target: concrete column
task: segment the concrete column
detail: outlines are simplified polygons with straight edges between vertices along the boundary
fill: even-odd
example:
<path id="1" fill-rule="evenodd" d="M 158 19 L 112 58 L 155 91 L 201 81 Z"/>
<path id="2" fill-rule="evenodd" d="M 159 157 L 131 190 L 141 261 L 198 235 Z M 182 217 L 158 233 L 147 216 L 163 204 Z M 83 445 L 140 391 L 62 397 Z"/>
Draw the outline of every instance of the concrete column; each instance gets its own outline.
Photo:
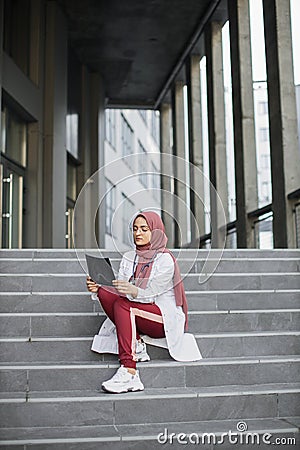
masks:
<path id="1" fill-rule="evenodd" d="M 191 164 L 190 173 L 190 201 L 191 211 L 194 217 L 191 217 L 191 239 L 192 245 L 196 245 L 197 241 L 201 235 L 205 234 L 205 220 L 204 197 L 204 178 L 199 174 L 198 169 L 204 174 L 203 165 L 202 122 L 201 111 L 201 99 L 200 76 L 200 56 L 196 55 L 191 55 L 186 66 L 187 89 L 188 97 L 188 111 L 189 159 Z"/>
<path id="2" fill-rule="evenodd" d="M 93 172 L 91 166 L 91 138 L 89 130 L 90 126 L 90 90 L 89 86 L 90 80 L 89 73 L 86 67 L 82 65 L 81 72 L 81 100 L 80 123 L 80 137 L 79 156 L 81 163 L 77 170 L 77 176 L 78 194 L 84 186 L 86 182 Z M 79 214 L 74 213 L 76 221 L 73 230 L 74 238 L 77 248 L 92 248 L 92 236 L 93 230 L 91 212 L 91 200 L 90 189 L 85 189 L 83 207 L 83 211 L 80 210 Z"/>
<path id="3" fill-rule="evenodd" d="M 40 121 L 28 123 L 27 145 L 28 143 L 27 168 L 27 173 L 31 175 L 27 178 L 27 193 L 24 206 L 26 210 L 26 214 L 24 217 L 24 228 L 23 232 L 24 238 L 24 242 L 23 247 L 30 248 L 43 247 L 43 222 L 42 220 L 44 211 L 43 196 L 43 136 Z"/>
<path id="4" fill-rule="evenodd" d="M 257 172 L 254 118 L 253 85 L 251 55 L 249 9 L 249 0 L 228 0 L 228 7 L 230 30 L 231 64 L 232 76 L 233 114 L 234 128 L 235 164 L 236 200 L 237 226 L 237 246 L 240 248 L 250 248 L 255 247 L 254 235 L 252 227 L 252 219 L 248 219 L 248 213 L 258 208 Z"/>
<path id="5" fill-rule="evenodd" d="M 66 244 L 65 240 L 66 224 L 66 182 L 67 172 L 66 149 L 66 124 L 67 102 L 67 26 L 63 15 L 55 2 L 47 2 L 46 9 L 46 31 L 45 54 L 45 76 L 44 119 L 44 192 L 43 243 L 44 247 L 64 248 Z"/>
<path id="6" fill-rule="evenodd" d="M 38 96 L 38 103 L 35 108 L 39 112 L 35 117 L 35 121 L 28 123 L 27 146 L 28 150 L 27 155 L 27 173 L 31 175 L 27 176 L 25 201 L 24 205 L 26 212 L 24 219 L 24 227 L 23 231 L 24 239 L 23 247 L 32 248 L 38 248 L 43 247 L 43 213 L 44 209 L 43 198 L 43 147 L 44 143 L 43 128 L 43 93 L 44 85 L 43 72 L 44 66 L 45 30 L 45 4 L 37 0 L 32 0 L 32 7 L 30 19 L 32 25 L 30 29 L 30 45 L 29 78 L 39 87 Z"/>
<path id="7" fill-rule="evenodd" d="M 3 50 L 3 30 L 4 16 L 3 18 L 4 12 L 4 0 L 0 0 L 0 105 L 2 105 L 2 76 L 3 64 L 2 60 Z M 0 190 L 0 197 L 1 195 L 0 202 L 0 248 L 2 248 L 2 214 L 3 212 L 1 207 L 2 203 L 2 183 L 1 181 Z M 2 120 L 1 113 L 0 116 L 0 137 L 2 136 Z M 0 146 L 1 146 L 0 151 L 2 150 L 2 142 L 0 138 Z M 2 171 L 0 166 L 0 175 L 2 175 Z"/>
<path id="8" fill-rule="evenodd" d="M 223 234 L 219 229 L 225 225 L 224 218 L 223 208 L 225 212 L 225 218 L 227 222 L 229 216 L 228 207 L 227 163 L 226 154 L 225 108 L 224 99 L 223 65 L 222 48 L 222 27 L 221 23 L 214 22 L 209 24 L 205 32 L 206 61 L 207 77 L 208 124 L 210 181 L 216 190 L 221 200 L 222 206 L 217 200 L 215 189 L 210 189 L 211 209 L 211 216 L 212 246 L 217 247 L 222 247 L 224 243 L 222 238 Z"/>
<path id="9" fill-rule="evenodd" d="M 177 81 L 173 87 L 172 96 L 172 112 L 173 134 L 173 152 L 177 157 L 182 158 L 182 162 L 176 162 L 174 170 L 174 186 L 175 200 L 174 211 L 176 223 L 175 224 L 175 246 L 180 247 L 188 242 L 187 229 L 187 206 L 185 160 L 185 140 L 184 117 L 184 113 L 183 82 Z"/>
<path id="10" fill-rule="evenodd" d="M 288 194 L 299 188 L 300 178 L 300 159 L 298 141 L 296 102 L 293 69 L 290 11 L 290 0 L 263 0 L 266 54 L 268 87 L 269 113 L 271 160 L 273 223 L 274 246 L 278 248 L 290 248 L 296 246 L 296 241 L 293 210 L 293 201 L 288 199 Z"/>
<path id="11" fill-rule="evenodd" d="M 2 80 L 3 64 L 2 60 L 3 50 L 3 38 L 4 12 L 4 0 L 0 0 L 0 105 L 2 105 Z M 0 137 L 2 132 L 1 123 L 1 113 L 0 116 Z M 2 216 L 1 215 L 0 221 L 2 220 Z M 0 140 L 0 145 L 2 145 L 1 141 Z M 0 239 L 1 241 L 1 237 L 0 235 Z"/>
<path id="12" fill-rule="evenodd" d="M 80 158 L 81 164 L 78 169 L 77 179 L 79 196 L 75 205 L 74 224 L 73 233 L 76 248 L 105 248 L 105 201 L 100 202 L 105 192 L 105 179 L 103 171 L 104 161 L 104 99 L 105 99 L 102 79 L 98 73 L 90 73 L 84 65 L 81 70 L 81 101 L 80 124 Z"/>
<path id="13" fill-rule="evenodd" d="M 171 137 L 172 115 L 171 106 L 165 103 L 160 106 L 160 137 L 161 159 L 161 185 L 162 191 L 161 195 L 162 209 L 162 217 L 168 238 L 168 246 L 173 249 L 174 246 L 174 205 L 173 201 L 174 187 L 174 175 L 171 144 Z"/>
<path id="14" fill-rule="evenodd" d="M 99 74 L 93 72 L 90 76 L 90 157 L 92 174 L 93 173 L 104 166 L 104 149 L 105 127 L 105 99 L 103 82 Z M 102 173 L 97 177 L 98 187 L 97 191 L 98 195 L 96 199 L 93 195 L 92 202 L 92 211 L 95 211 L 95 206 L 98 211 L 96 222 L 96 236 L 99 248 L 105 248 L 105 200 L 100 205 L 100 200 L 104 194 L 106 188 L 105 183 L 105 178 Z"/>

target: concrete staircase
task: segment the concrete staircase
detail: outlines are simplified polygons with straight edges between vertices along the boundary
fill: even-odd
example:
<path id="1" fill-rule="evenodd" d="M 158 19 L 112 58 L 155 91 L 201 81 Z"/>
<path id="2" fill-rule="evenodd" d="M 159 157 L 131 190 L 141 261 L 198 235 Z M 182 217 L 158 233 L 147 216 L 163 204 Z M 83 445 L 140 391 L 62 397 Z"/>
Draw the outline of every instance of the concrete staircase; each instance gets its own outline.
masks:
<path id="1" fill-rule="evenodd" d="M 167 433 L 169 443 L 163 446 L 174 449 L 195 444 L 197 435 L 214 432 L 214 436 L 204 438 L 203 449 L 218 449 L 223 438 L 222 449 L 243 448 L 245 434 L 238 437 L 238 445 L 221 433 L 244 431 L 246 426 L 254 445 L 247 444 L 251 448 L 271 448 L 262 438 L 272 443 L 278 438 L 284 448 L 300 448 L 300 392 L 299 320 L 300 312 L 300 250 L 225 250 L 215 273 L 205 284 L 198 284 L 199 274 L 207 255 L 207 250 L 200 250 L 196 261 L 191 261 L 192 250 L 183 250 L 180 255 L 181 273 L 192 267 L 184 281 L 188 298 L 190 331 L 195 334 L 204 360 L 184 364 L 173 361 L 165 350 L 148 346 L 152 361 L 138 364 L 145 387 L 144 392 L 115 395 L 102 393 L 100 389 L 101 381 L 110 377 L 118 366 L 117 359 L 111 355 L 99 355 L 90 351 L 92 336 L 97 333 L 104 316 L 97 302 L 93 302 L 85 289 L 85 275 L 73 250 L 1 250 L 0 255 L 1 276 L 0 312 L 1 350 L 0 383 L 1 387 L 0 448 L 15 449 L 152 449 L 161 448 Z M 116 269 L 120 260 L 119 255 L 106 251 Z M 156 439 L 161 432 L 160 442 Z"/>

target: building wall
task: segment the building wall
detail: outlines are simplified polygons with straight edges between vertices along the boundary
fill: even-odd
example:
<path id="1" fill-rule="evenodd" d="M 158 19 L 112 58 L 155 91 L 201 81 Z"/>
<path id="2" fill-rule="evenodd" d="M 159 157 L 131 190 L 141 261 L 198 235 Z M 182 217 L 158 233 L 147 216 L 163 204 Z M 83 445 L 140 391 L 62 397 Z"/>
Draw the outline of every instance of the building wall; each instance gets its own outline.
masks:
<path id="1" fill-rule="evenodd" d="M 297 113 L 298 129 L 299 143 L 299 152 L 300 150 L 300 85 L 296 85 L 296 95 Z"/>
<path id="2" fill-rule="evenodd" d="M 16 13 L 18 21 L 25 12 L 25 7 L 30 8 L 28 22 L 35 24 L 35 32 L 25 28 L 20 35 L 15 35 L 15 24 L 6 21 L 4 32 L 6 39 L 1 46 L 1 78 L 2 109 L 7 108 L 15 114 L 26 124 L 27 142 L 27 155 L 23 170 L 25 189 L 22 219 L 22 240 L 8 244 L 14 247 L 73 247 L 73 233 L 76 246 L 87 248 L 95 245 L 94 229 L 98 246 L 128 248 L 129 238 L 124 231 L 130 218 L 135 212 L 150 206 L 160 212 L 160 203 L 159 117 L 155 111 L 114 110 L 110 115 L 114 117 L 113 136 L 109 134 L 109 122 L 105 123 L 105 87 L 100 75 L 92 73 L 78 61 L 74 52 L 68 47 L 67 22 L 56 2 L 26 0 L 22 6 L 21 2 Z M 89 177 L 100 169 L 105 177 L 99 177 L 99 198 L 105 197 L 94 224 L 93 211 L 98 208 L 97 199 L 89 198 L 75 216 L 76 227 L 72 230 L 72 225 L 77 196 Z M 126 150 L 136 156 L 124 159 L 123 141 L 124 119 L 132 130 L 131 148 Z M 9 2 L 1 0 L 1 14 L 7 18 Z M 7 164 L 7 155 L 4 144 L 1 149 L 2 164 Z M 115 219 L 113 233 L 108 227 L 113 211 Z M 105 194 L 111 183 L 115 186 L 113 194 Z M 5 133 L 5 124 L 1 124 L 2 145 Z M 111 162 L 117 159 L 120 164 L 117 170 Z M 24 63 L 23 53 L 28 54 L 28 65 Z"/>
<path id="3" fill-rule="evenodd" d="M 88 68 L 77 61 L 74 66 L 74 57 L 68 45 L 67 24 L 66 18 L 56 2 L 29 0 L 22 2 L 12 2 L 1 0 L 0 5 L 1 26 L 0 81 L 2 114 L 0 123 L 1 133 L 1 168 L 8 173 L 13 170 L 14 180 L 22 175 L 23 188 L 16 184 L 23 202 L 13 218 L 13 224 L 21 224 L 15 234 L 22 233 L 20 238 L 1 243 L 6 247 L 40 247 L 59 248 L 72 247 L 72 216 L 76 198 L 87 178 L 95 171 L 104 164 L 105 102 L 105 89 L 100 75 L 89 72 Z M 23 162 L 15 158 L 16 151 L 6 142 L 11 120 L 14 115 L 20 123 L 26 127 L 26 157 Z M 89 215 L 89 208 L 87 204 L 83 216 L 77 222 L 77 228 L 83 230 L 80 236 L 80 246 L 90 247 L 93 242 L 91 229 L 94 225 Z M 78 144 L 74 153 L 74 145 L 70 148 L 70 134 L 66 126 L 66 117 L 73 115 L 78 115 L 78 126 L 74 138 Z M 97 240 L 100 246 L 104 246 L 105 234 L 105 210 L 101 210 L 96 228 Z M 99 193 L 105 189 L 105 180 L 99 180 Z M 8 197 L 10 186 L 4 184 Z M 9 123 L 5 124 L 5 116 L 9 116 Z M 18 131 L 13 135 L 16 142 Z M 16 210 L 17 201 L 13 201 Z"/>
<path id="4" fill-rule="evenodd" d="M 161 213 L 160 183 L 159 132 L 159 118 L 156 112 L 143 110 L 106 110 L 106 127 L 104 175 L 107 183 L 106 206 L 106 223 L 105 248 L 122 250 L 129 247 L 131 233 L 129 226 L 130 220 L 138 211 L 149 208 Z M 130 156 L 125 156 L 128 149 L 124 140 L 130 140 Z"/>

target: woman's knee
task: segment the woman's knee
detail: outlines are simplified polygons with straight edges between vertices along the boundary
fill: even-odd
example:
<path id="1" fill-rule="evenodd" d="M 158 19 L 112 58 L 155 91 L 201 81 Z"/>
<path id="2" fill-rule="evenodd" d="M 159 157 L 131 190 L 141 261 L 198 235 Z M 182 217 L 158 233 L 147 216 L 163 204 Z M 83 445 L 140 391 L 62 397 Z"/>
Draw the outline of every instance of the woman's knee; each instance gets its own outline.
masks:
<path id="1" fill-rule="evenodd" d="M 120 297 L 120 295 L 115 301 L 113 305 L 114 312 L 116 310 L 121 310 L 119 309 L 125 310 L 129 310 L 128 302 L 124 297 Z"/>

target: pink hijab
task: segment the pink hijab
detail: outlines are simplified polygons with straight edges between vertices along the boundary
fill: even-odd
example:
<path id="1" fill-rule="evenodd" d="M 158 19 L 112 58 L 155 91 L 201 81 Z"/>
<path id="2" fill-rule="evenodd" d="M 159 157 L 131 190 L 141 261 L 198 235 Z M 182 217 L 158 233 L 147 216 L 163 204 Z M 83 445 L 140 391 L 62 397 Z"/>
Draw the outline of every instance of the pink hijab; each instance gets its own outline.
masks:
<path id="1" fill-rule="evenodd" d="M 170 250 L 167 249 L 166 246 L 168 239 L 165 233 L 165 227 L 159 215 L 154 212 L 145 212 L 137 214 L 134 220 L 140 216 L 145 219 L 151 231 L 151 240 L 148 244 L 140 246 L 136 244 L 136 254 L 140 257 L 135 272 L 136 280 L 138 280 L 137 287 L 146 288 L 153 264 L 153 261 L 157 253 L 169 253 L 173 259 L 175 268 L 173 282 L 174 280 L 174 291 L 176 303 L 177 306 L 182 306 L 185 317 L 185 331 L 187 328 L 188 319 L 187 314 L 187 302 L 183 283 L 181 278 L 179 266 L 175 257 Z"/>

